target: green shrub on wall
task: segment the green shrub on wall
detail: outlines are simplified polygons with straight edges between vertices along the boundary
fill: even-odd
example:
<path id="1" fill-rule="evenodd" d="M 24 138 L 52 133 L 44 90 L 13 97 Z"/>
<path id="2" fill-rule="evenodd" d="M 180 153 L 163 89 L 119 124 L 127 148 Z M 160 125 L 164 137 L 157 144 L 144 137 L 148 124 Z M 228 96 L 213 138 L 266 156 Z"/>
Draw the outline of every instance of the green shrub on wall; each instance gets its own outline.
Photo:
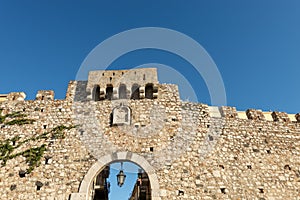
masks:
<path id="1" fill-rule="evenodd" d="M 69 130 L 77 126 L 71 126 L 59 125 L 46 132 L 38 135 L 23 139 L 22 140 L 20 136 L 16 136 L 10 139 L 0 141 L 0 156 L 1 166 L 5 166 L 8 160 L 21 156 L 25 157 L 27 163 L 29 167 L 26 171 L 26 173 L 31 173 L 34 168 L 39 166 L 41 159 L 43 156 L 45 151 L 47 151 L 47 147 L 50 142 L 46 140 L 53 139 L 65 139 L 65 130 Z M 18 125 L 20 126 L 26 124 L 31 124 L 36 120 L 30 119 L 25 119 L 26 115 L 25 115 L 20 112 L 15 112 L 15 113 L 4 115 L 6 116 L 0 116 L 0 124 L 4 124 L 9 126 L 12 125 Z M 17 153 L 13 154 L 16 151 L 24 144 L 25 144 L 31 141 L 41 141 L 42 145 L 38 147 L 33 147 Z M 7 118 L 13 118 L 11 121 L 5 122 Z M 1 114 L 1 109 L 0 112 Z"/>

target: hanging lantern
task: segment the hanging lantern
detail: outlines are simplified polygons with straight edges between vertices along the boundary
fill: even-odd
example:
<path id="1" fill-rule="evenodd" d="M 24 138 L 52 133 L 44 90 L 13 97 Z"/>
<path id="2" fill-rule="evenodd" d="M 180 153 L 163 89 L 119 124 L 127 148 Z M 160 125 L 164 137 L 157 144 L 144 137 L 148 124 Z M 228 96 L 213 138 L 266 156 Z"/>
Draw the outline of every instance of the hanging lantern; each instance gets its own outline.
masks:
<path id="1" fill-rule="evenodd" d="M 120 186 L 121 188 L 123 184 L 124 184 L 126 176 L 124 173 L 123 168 L 122 170 L 123 166 L 123 163 L 121 163 L 121 167 L 120 171 L 117 176 L 117 180 L 119 188 Z"/>

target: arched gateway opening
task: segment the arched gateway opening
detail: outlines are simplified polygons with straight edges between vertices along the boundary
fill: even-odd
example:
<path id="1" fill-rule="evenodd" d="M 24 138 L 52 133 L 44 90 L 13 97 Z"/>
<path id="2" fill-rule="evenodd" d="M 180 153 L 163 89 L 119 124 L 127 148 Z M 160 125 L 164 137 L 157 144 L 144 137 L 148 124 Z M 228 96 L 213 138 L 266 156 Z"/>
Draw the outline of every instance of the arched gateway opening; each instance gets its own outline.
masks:
<path id="1" fill-rule="evenodd" d="M 97 176 L 103 176 L 103 177 L 107 176 L 107 166 L 113 163 L 120 162 L 131 162 L 139 166 L 143 170 L 140 178 L 148 179 L 149 184 L 150 188 L 149 194 L 150 192 L 149 198 L 152 200 L 160 200 L 160 193 L 158 180 L 155 171 L 145 158 L 137 154 L 129 152 L 118 152 L 113 154 L 102 157 L 90 168 L 82 181 L 79 189 L 79 193 L 72 193 L 70 200 L 94 200 L 95 194 L 95 182 L 106 184 L 108 183 L 101 182 L 101 177 L 97 181 Z M 102 177 L 102 181 L 104 180 Z M 133 193 L 135 192 L 133 189 Z M 100 192 L 102 191 L 97 191 Z"/>
<path id="2" fill-rule="evenodd" d="M 148 175 L 141 167 L 131 162 L 125 161 L 127 162 L 114 162 L 104 168 L 95 178 L 93 182 L 91 199 L 96 200 L 151 200 L 151 187 Z"/>

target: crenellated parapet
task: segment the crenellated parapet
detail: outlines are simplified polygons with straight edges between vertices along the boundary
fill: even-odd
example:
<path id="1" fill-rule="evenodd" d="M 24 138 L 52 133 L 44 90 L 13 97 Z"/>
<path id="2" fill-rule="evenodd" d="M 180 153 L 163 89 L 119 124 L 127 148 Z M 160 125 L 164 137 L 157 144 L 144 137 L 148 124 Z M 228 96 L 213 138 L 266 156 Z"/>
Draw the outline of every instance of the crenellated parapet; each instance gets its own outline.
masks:
<path id="1" fill-rule="evenodd" d="M 210 114 L 211 117 L 215 117 L 219 118 L 222 117 L 228 119 L 241 119 L 254 120 L 258 121 L 260 120 L 264 121 L 285 122 L 300 122 L 300 113 L 294 114 L 290 114 L 283 112 L 273 111 L 265 112 L 261 110 L 251 109 L 249 109 L 245 111 L 237 111 L 235 107 L 225 106 L 223 106 L 219 107 L 209 106 Z"/>

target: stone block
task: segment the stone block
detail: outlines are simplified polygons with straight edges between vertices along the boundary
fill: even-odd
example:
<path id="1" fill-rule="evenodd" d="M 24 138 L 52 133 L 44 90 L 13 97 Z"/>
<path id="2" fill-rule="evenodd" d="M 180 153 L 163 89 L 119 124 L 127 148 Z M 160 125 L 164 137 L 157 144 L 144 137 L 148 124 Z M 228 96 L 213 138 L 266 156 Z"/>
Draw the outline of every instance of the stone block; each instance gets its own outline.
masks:
<path id="1" fill-rule="evenodd" d="M 85 193 L 71 193 L 70 198 L 70 200 L 86 200 L 87 198 Z"/>
<path id="2" fill-rule="evenodd" d="M 290 120 L 287 114 L 288 113 L 283 112 L 279 112 L 273 111 L 275 112 L 271 112 L 273 113 L 271 114 L 274 121 L 283 122 L 290 122 Z"/>
<path id="3" fill-rule="evenodd" d="M 37 92 L 36 99 L 37 100 L 54 100 L 54 91 L 52 90 L 40 90 Z"/>
<path id="4" fill-rule="evenodd" d="M 235 107 L 224 106 L 223 105 L 220 109 L 222 116 L 226 118 L 237 118 L 237 114 L 238 115 Z"/>
<path id="5" fill-rule="evenodd" d="M 265 120 L 265 116 L 264 116 L 262 111 L 261 110 L 249 109 L 247 111 L 246 109 L 246 114 L 248 118 L 248 119 L 255 120 Z"/>
<path id="6" fill-rule="evenodd" d="M 8 94 L 7 99 L 9 101 L 24 101 L 25 97 L 26 99 L 26 94 L 23 92 L 12 92 Z"/>

